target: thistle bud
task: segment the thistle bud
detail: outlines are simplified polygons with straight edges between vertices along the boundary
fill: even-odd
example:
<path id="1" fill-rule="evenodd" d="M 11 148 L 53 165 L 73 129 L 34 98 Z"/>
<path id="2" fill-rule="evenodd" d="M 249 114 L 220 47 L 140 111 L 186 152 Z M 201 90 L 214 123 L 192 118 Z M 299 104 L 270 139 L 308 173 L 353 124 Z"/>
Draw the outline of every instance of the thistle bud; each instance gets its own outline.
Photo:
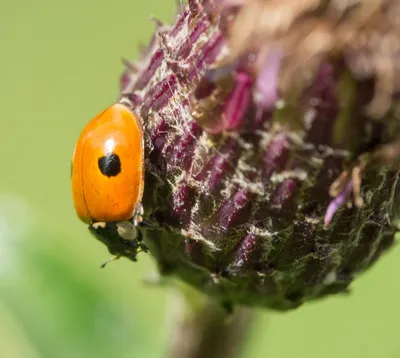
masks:
<path id="1" fill-rule="evenodd" d="M 356 275 L 371 266 L 385 250 L 392 246 L 399 219 L 398 155 L 400 147 L 400 56 L 400 3 L 395 0 L 360 1 L 274 0 L 191 0 L 179 11 L 172 26 L 159 24 L 150 44 L 136 63 L 128 63 L 121 79 L 121 93 L 133 101 L 144 123 L 147 140 L 146 178 L 143 204 L 146 218 L 158 227 L 143 229 L 146 243 L 162 274 L 173 274 L 223 303 L 267 307 L 284 310 L 296 307 L 308 300 L 346 291 Z"/>

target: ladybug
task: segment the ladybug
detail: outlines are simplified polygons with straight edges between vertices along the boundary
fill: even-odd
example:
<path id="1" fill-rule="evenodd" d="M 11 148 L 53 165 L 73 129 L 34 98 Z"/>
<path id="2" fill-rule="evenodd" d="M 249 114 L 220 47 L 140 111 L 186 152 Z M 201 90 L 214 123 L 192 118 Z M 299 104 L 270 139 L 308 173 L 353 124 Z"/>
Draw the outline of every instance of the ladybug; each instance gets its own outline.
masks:
<path id="1" fill-rule="evenodd" d="M 118 257 L 124 256 L 136 261 L 136 256 L 139 250 L 148 251 L 141 241 L 141 234 L 137 227 L 143 220 L 143 213 L 142 200 L 144 188 L 144 133 L 141 120 L 135 115 L 129 104 L 121 101 L 110 106 L 89 122 L 83 130 L 78 140 L 73 153 L 71 175 L 73 199 L 76 212 L 81 221 L 89 224 L 89 229 L 97 239 L 106 244 L 110 252 Z"/>

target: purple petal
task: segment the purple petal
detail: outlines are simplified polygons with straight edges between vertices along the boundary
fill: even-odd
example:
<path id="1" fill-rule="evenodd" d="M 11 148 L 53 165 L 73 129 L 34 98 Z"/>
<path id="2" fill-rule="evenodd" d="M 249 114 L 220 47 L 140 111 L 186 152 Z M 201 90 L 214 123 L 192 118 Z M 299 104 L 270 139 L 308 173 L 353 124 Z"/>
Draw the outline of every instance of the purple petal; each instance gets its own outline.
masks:
<path id="1" fill-rule="evenodd" d="M 278 90 L 278 77 L 283 54 L 281 50 L 274 50 L 266 54 L 260 54 L 259 62 L 261 68 L 256 81 L 255 86 L 254 100 L 260 112 L 259 115 L 265 110 L 269 110 L 274 108 L 275 104 L 279 97 Z"/>
<path id="2" fill-rule="evenodd" d="M 344 204 L 345 204 L 348 198 L 351 193 L 353 188 L 352 181 L 350 180 L 347 184 L 345 188 L 336 198 L 331 201 L 327 209 L 324 219 L 324 226 L 326 227 L 328 226 L 337 210 Z"/>

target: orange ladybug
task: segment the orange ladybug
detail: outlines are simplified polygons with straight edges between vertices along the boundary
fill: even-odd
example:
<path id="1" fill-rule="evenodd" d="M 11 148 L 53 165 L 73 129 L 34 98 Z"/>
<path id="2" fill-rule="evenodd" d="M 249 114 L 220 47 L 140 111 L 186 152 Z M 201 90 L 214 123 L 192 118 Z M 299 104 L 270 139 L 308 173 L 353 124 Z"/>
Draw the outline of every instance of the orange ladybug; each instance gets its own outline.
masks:
<path id="1" fill-rule="evenodd" d="M 141 205 L 144 187 L 144 135 L 141 121 L 128 106 L 120 102 L 112 105 L 89 122 L 82 132 L 75 147 L 72 160 L 72 171 L 71 176 L 73 197 L 75 209 L 78 216 L 83 222 L 91 224 L 98 223 L 110 223 L 126 221 L 131 221 L 135 226 L 142 221 L 143 209 Z"/>

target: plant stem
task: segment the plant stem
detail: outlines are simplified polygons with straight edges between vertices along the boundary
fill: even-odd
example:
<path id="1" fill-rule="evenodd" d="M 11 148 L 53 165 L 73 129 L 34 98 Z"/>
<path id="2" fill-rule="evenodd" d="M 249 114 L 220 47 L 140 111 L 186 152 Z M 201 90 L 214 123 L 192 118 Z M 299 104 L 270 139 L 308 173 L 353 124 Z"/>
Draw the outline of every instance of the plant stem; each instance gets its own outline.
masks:
<path id="1" fill-rule="evenodd" d="M 169 310 L 172 330 L 169 339 L 169 345 L 166 357 L 171 358 L 234 358 L 240 356 L 241 346 L 245 339 L 253 315 L 251 310 L 246 308 L 237 308 L 233 314 L 229 314 L 224 308 L 215 301 L 190 288 L 185 287 L 184 289 L 176 290 L 173 294 L 172 306 Z"/>

